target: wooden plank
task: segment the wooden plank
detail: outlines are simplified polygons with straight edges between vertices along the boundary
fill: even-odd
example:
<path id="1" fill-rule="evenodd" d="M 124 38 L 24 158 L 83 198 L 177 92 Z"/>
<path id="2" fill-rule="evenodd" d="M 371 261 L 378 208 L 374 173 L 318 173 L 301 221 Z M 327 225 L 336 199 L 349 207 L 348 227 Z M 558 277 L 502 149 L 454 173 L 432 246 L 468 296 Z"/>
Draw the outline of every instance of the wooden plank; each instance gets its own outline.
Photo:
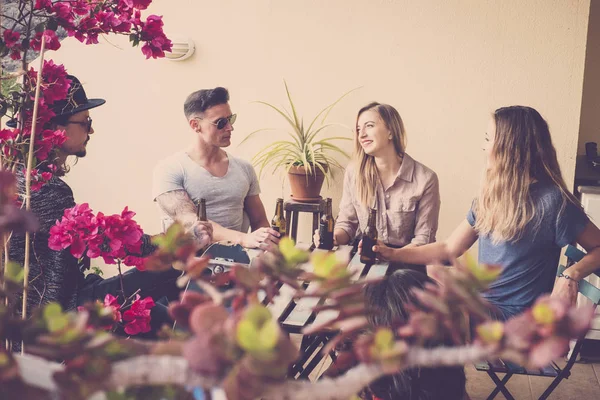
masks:
<path id="1" fill-rule="evenodd" d="M 296 303 L 296 305 L 288 317 L 283 322 L 284 325 L 299 327 L 304 327 L 313 314 L 312 310 L 322 299 L 315 297 L 306 297 L 299 299 Z M 348 246 L 339 246 L 335 251 L 341 259 L 347 258 L 347 253 L 348 255 L 352 247 Z M 318 289 L 318 282 L 310 282 L 305 292 L 309 293 Z M 312 265 L 310 262 L 302 266 L 308 272 L 312 272 Z M 312 253 L 321 253 L 328 252 L 327 250 L 315 249 Z M 327 317 L 327 313 L 325 312 L 325 317 Z"/>
<path id="2" fill-rule="evenodd" d="M 385 275 L 389 267 L 389 263 L 385 262 L 372 265 L 367 274 L 365 278 L 372 278 L 372 279 L 381 277 Z M 337 318 L 339 312 L 335 310 L 325 310 L 319 313 L 318 313 L 313 324 L 318 325 L 322 324 L 329 320 Z M 360 262 L 356 263 L 355 261 L 353 268 L 357 271 L 364 267 L 366 266 Z M 355 281 L 360 275 L 360 273 L 355 276 Z M 356 254 L 354 258 L 360 255 Z M 324 304 L 328 304 L 327 300 Z"/>
<path id="3" fill-rule="evenodd" d="M 358 280 L 362 274 L 362 272 L 366 266 L 366 265 L 361 262 L 360 261 L 360 256 L 359 252 L 357 252 L 349 263 L 348 268 L 349 272 L 354 273 L 354 275 L 352 279 L 354 281 Z"/>
<path id="4" fill-rule="evenodd" d="M 317 314 L 313 324 L 320 324 L 325 322 L 329 320 L 335 319 L 340 313 L 336 310 L 325 310 Z M 364 268 L 364 264 L 360 263 L 360 257 L 357 253 L 350 262 L 348 266 L 351 272 L 358 272 L 353 279 L 357 280 L 360 275 L 360 271 Z M 346 260 L 350 258 L 349 256 L 353 246 L 343 245 L 345 246 L 340 246 L 334 251 L 340 260 Z M 326 301 L 325 304 L 332 303 L 327 301 Z"/>
<path id="5" fill-rule="evenodd" d="M 373 264 L 371 267 L 368 272 L 366 276 L 367 279 L 371 278 L 372 279 L 381 277 L 385 276 L 390 265 L 389 262 L 379 262 L 381 263 Z"/>
<path id="6" fill-rule="evenodd" d="M 272 315 L 279 319 L 282 314 L 293 301 L 293 297 L 295 293 L 295 289 L 285 283 L 280 289 L 279 295 L 274 298 L 274 302 L 266 306 L 270 311 Z"/>

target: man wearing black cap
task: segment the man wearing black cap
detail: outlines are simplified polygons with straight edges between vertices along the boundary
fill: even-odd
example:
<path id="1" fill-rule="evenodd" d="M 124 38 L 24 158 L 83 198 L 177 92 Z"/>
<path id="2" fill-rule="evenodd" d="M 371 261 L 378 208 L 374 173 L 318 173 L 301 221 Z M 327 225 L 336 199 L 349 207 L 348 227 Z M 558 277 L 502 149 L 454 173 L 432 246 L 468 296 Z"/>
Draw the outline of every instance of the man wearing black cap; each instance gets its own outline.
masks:
<path id="1" fill-rule="evenodd" d="M 87 151 L 86 147 L 90 137 L 94 132 L 89 110 L 106 103 L 104 99 L 88 99 L 82 85 L 76 77 L 70 75 L 66 76 L 71 82 L 67 99 L 53 103 L 50 107 L 56 115 L 46 127 L 55 130 L 63 130 L 67 139 L 47 160 L 58 166 L 58 170 L 49 181 L 31 195 L 31 209 L 40 221 L 40 229 L 31 238 L 29 289 L 27 304 L 28 316 L 37 306 L 51 302 L 57 302 L 66 310 L 72 309 L 85 302 L 103 298 L 108 293 L 115 295 L 121 290 L 118 277 L 110 278 L 105 280 L 94 274 L 89 274 L 84 278 L 84 270 L 89 269 L 89 260 L 86 256 L 81 260 L 74 258 L 68 250 L 54 251 L 48 248 L 49 231 L 56 221 L 61 219 L 65 210 L 76 206 L 71 188 L 59 177 L 68 172 L 66 161 L 69 156 L 84 157 Z M 136 289 L 141 289 L 140 296 L 152 296 L 156 301 L 165 295 L 170 299 L 176 298 L 179 291 L 174 283 L 180 272 L 172 269 L 163 273 L 141 272 L 134 268 L 124 274 L 124 283 L 126 295 L 131 295 Z M 14 234 L 11 240 L 10 258 L 23 264 L 25 236 Z M 148 236 L 143 236 L 142 256 L 149 254 L 153 249 Z M 20 194 L 24 192 L 24 174 L 22 170 L 17 176 Z"/>

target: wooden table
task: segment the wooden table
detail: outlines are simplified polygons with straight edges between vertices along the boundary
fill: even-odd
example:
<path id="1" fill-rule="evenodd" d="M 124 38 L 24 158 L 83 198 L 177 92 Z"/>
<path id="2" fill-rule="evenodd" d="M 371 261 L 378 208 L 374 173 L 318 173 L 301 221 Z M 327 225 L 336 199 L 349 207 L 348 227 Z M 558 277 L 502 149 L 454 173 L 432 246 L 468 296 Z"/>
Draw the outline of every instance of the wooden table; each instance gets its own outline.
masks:
<path id="1" fill-rule="evenodd" d="M 339 312 L 333 310 L 325 310 L 315 314 L 312 310 L 315 306 L 323 303 L 324 299 L 313 297 L 306 297 L 294 300 L 293 296 L 297 291 L 290 286 L 284 283 L 279 289 L 279 293 L 267 307 L 273 316 L 277 318 L 284 330 L 290 334 L 302 334 L 303 329 L 313 324 L 320 324 L 337 317 Z M 300 379 L 307 379 L 313 370 L 326 355 L 321 352 L 322 348 L 338 333 L 332 330 L 311 335 L 303 335 L 300 348 L 301 355 L 297 362 L 289 368 L 289 377 Z M 386 262 L 369 265 L 361 264 L 359 253 L 351 254 L 353 247 L 347 245 L 338 247 L 334 250 L 339 256 L 340 260 L 349 259 L 348 268 L 354 275 L 354 280 L 361 277 L 374 278 L 385 276 L 390 265 Z M 260 256 L 262 250 L 246 249 L 251 263 L 253 259 Z M 317 288 L 319 282 L 300 282 L 308 292 Z M 313 266 L 308 262 L 301 266 L 306 272 L 312 272 Z M 264 301 L 265 297 L 264 292 L 259 294 L 259 300 Z M 312 252 L 327 252 L 327 250 L 316 249 Z M 329 355 L 335 360 L 335 356 L 333 352 Z M 299 243 L 297 247 L 308 247 Z"/>
<path id="2" fill-rule="evenodd" d="M 283 285 L 280 291 L 280 295 L 276 297 L 275 302 L 268 306 L 273 315 L 277 316 L 284 330 L 291 334 L 302 334 L 303 329 L 312 324 L 320 324 L 337 317 L 339 312 L 332 310 L 325 310 L 315 314 L 312 309 L 323 302 L 323 299 L 312 297 L 302 298 L 296 301 L 293 297 L 295 291 L 287 285 Z M 325 356 L 321 351 L 324 347 L 338 332 L 332 331 L 327 331 L 312 335 L 303 335 L 300 348 L 301 355 L 297 362 L 290 367 L 288 375 L 293 378 L 302 379 L 308 379 L 309 375 Z M 360 256 L 357 252 L 350 260 L 348 267 L 351 272 L 356 272 L 354 280 L 360 277 L 374 278 L 384 276 L 389 268 L 389 262 L 367 265 L 360 262 Z M 335 250 L 341 259 L 348 256 L 352 250 L 352 246 L 341 246 Z M 317 286 L 318 282 L 304 282 L 308 293 Z M 308 272 L 312 271 L 312 265 L 308 263 L 303 266 Z M 335 360 L 335 352 L 329 355 Z M 316 248 L 315 252 L 326 252 Z"/>

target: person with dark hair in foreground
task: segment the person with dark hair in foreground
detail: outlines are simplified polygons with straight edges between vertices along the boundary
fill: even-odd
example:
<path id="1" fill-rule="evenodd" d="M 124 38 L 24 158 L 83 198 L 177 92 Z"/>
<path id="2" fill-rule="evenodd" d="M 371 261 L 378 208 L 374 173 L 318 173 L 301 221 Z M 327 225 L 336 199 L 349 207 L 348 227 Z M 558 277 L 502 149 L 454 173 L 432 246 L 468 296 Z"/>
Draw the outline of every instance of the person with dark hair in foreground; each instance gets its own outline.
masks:
<path id="1" fill-rule="evenodd" d="M 229 103 L 229 94 L 226 88 L 219 87 L 212 89 L 205 89 L 194 92 L 188 96 L 184 104 L 184 113 L 190 127 L 194 133 L 193 142 L 190 147 L 163 160 L 155 167 L 153 177 L 153 197 L 164 213 L 163 221 L 170 222 L 177 219 L 187 230 L 197 235 L 198 218 L 196 205 L 201 198 L 206 200 L 207 217 L 212 224 L 214 241 L 230 241 L 247 248 L 255 248 L 272 243 L 278 243 L 279 234 L 271 228 L 260 195 L 259 182 L 253 167 L 249 162 L 232 156 L 223 149 L 230 146 L 236 115 L 232 113 Z"/>
<path id="2" fill-rule="evenodd" d="M 379 399 L 386 400 L 461 400 L 467 397 L 465 389 L 466 379 L 463 367 L 436 367 L 434 368 L 419 368 L 405 370 L 398 374 L 381 378 L 370 385 L 365 391 L 363 398 L 371 400 Z M 434 282 L 420 271 L 408 269 L 399 269 L 383 281 L 367 285 L 365 289 L 365 302 L 368 308 L 375 311 L 367 315 L 372 326 L 397 327 L 409 319 L 407 308 L 408 303 L 418 305 L 412 290 L 416 288 L 421 288 L 428 282 Z M 434 347 L 440 345 L 451 345 L 450 340 L 446 343 L 425 343 L 429 347 Z"/>
<path id="3" fill-rule="evenodd" d="M 360 398 L 366 400 L 459 400 L 468 399 L 465 388 L 466 379 L 463 367 L 437 367 L 433 368 L 417 368 L 405 370 L 397 374 L 383 377 L 373 382 L 360 393 Z M 365 305 L 369 311 L 367 317 L 373 330 L 379 327 L 389 327 L 396 328 L 408 321 L 409 316 L 408 305 L 420 306 L 413 293 L 413 289 L 421 288 L 427 283 L 435 282 L 422 272 L 412 269 L 399 269 L 382 281 L 366 285 L 364 292 L 365 296 Z M 332 376 L 342 374 L 346 370 L 337 369 L 335 363 L 325 375 Z M 426 342 L 424 346 L 433 347 L 452 344 L 450 340 L 441 342 Z"/>

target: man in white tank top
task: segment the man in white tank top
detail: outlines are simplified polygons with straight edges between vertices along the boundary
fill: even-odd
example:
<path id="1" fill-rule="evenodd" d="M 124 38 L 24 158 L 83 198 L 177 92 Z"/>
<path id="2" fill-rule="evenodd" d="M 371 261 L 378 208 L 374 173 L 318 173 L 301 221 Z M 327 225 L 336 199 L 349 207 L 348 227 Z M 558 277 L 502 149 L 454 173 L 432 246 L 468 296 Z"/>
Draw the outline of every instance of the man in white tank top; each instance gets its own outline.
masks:
<path id="1" fill-rule="evenodd" d="M 236 115 L 232 113 L 229 104 L 229 94 L 226 88 L 218 87 L 214 89 L 199 90 L 189 95 L 184 104 L 184 113 L 194 134 L 193 144 L 186 150 L 177 153 L 163 160 L 155 167 L 153 177 L 153 198 L 158 203 L 166 218 L 180 221 L 203 245 L 207 244 L 212 230 L 213 241 L 231 241 L 248 248 L 255 248 L 265 244 L 278 242 L 278 233 L 270 228 L 264 207 L 259 195 L 260 189 L 257 176 L 251 164 L 244 160 L 232 156 L 223 149 L 231 145 L 231 136 Z M 209 224 L 198 221 L 196 204 L 201 198 L 205 199 Z"/>

